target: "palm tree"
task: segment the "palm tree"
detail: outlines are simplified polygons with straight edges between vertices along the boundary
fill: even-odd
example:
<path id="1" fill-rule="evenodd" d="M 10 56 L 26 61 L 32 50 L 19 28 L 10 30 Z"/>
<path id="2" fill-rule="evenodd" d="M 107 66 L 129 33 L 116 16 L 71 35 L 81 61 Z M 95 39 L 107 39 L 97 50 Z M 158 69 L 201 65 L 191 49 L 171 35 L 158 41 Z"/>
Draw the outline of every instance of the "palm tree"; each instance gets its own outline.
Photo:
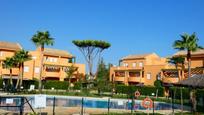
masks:
<path id="1" fill-rule="evenodd" d="M 37 31 L 37 33 L 33 35 L 33 38 L 32 36 L 31 40 L 38 48 L 39 46 L 41 50 L 39 51 L 41 51 L 40 54 L 40 60 L 41 58 L 40 65 L 40 69 L 39 84 L 39 90 L 41 94 L 42 86 L 42 73 L 43 65 L 44 47 L 46 45 L 53 45 L 54 43 L 54 38 L 51 38 L 49 32 L 47 31 L 43 32 Z"/>
<path id="2" fill-rule="evenodd" d="M 184 50 L 187 51 L 188 68 L 188 79 L 191 75 L 191 53 L 199 49 L 202 49 L 202 47 L 198 45 L 198 40 L 199 40 L 194 32 L 192 35 L 185 34 L 181 35 L 182 40 L 181 38 L 181 40 L 177 40 L 173 43 L 173 47 L 176 49 L 180 50 Z"/>
<path id="3" fill-rule="evenodd" d="M 18 80 L 17 81 L 16 88 L 19 88 L 17 87 L 23 85 L 22 84 L 23 79 L 24 67 L 24 62 L 32 59 L 31 58 L 31 57 L 28 53 L 30 52 L 23 50 L 21 50 L 17 52 L 16 53 L 14 56 L 14 58 L 18 64 L 19 68 L 19 75 L 20 73 Z M 20 81 L 20 85 L 19 84 Z"/>
<path id="4" fill-rule="evenodd" d="M 181 35 L 182 40 L 181 38 L 181 40 L 176 40 L 173 45 L 174 48 L 179 50 L 183 50 L 187 51 L 188 69 L 188 78 L 190 78 L 191 74 L 191 53 L 199 49 L 203 49 L 204 48 L 198 45 L 198 40 L 199 40 L 194 32 L 192 35 L 185 34 Z M 196 107 L 196 103 L 192 103 L 194 107 L 195 105 Z M 182 92 L 182 88 L 181 91 Z M 182 97 L 182 93 L 181 94 Z"/>
<path id="5" fill-rule="evenodd" d="M 74 74 L 74 72 L 75 72 L 79 69 L 73 65 L 70 66 L 69 65 L 66 72 L 69 84 L 68 85 L 68 91 L 70 89 L 71 79 L 71 78 Z"/>
<path id="6" fill-rule="evenodd" d="M 12 68 L 15 67 L 16 63 L 15 64 L 15 59 L 12 57 L 7 57 L 6 60 L 4 60 L 3 64 L 5 68 L 9 69 L 10 73 L 9 72 L 10 76 L 10 85 L 13 86 L 12 75 Z"/>
<path id="7" fill-rule="evenodd" d="M 178 57 L 174 57 L 168 58 L 168 63 L 170 63 L 174 65 L 175 65 L 175 66 L 177 70 L 180 63 L 182 67 L 183 66 L 185 61 L 185 58 L 180 56 Z"/>
<path id="8" fill-rule="evenodd" d="M 176 68 L 177 70 L 180 63 L 183 70 L 184 66 L 185 58 L 180 56 L 178 57 L 174 57 L 168 58 L 168 63 L 174 64 Z M 183 98 L 182 88 L 181 86 L 180 91 L 181 105 L 181 109 L 182 111 L 181 111 L 183 115 Z M 174 96 L 174 100 L 176 95 L 176 91 L 175 89 Z M 179 77 L 179 81 L 183 80 L 182 79 L 182 76 L 181 79 Z"/>
<path id="9" fill-rule="evenodd" d="M 177 56 L 179 57 L 174 57 L 168 58 L 168 63 L 170 63 L 176 66 L 174 67 L 178 70 L 179 65 L 182 69 L 183 71 L 184 66 L 185 58 L 181 56 Z M 178 79 L 181 80 L 183 79 Z"/>

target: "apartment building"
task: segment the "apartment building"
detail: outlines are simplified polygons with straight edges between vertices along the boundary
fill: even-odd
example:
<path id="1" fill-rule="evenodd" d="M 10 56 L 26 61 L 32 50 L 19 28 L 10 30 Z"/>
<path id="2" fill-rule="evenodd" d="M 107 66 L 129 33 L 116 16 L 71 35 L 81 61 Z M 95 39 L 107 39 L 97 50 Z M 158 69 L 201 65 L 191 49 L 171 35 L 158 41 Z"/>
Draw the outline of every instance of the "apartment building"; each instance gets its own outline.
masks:
<path id="1" fill-rule="evenodd" d="M 181 51 L 176 53 L 172 56 L 176 57 L 180 56 L 185 57 L 185 61 L 183 65 L 181 63 L 176 70 L 175 65 L 173 65 L 169 64 L 164 67 L 161 72 L 161 78 L 164 84 L 175 83 L 176 83 L 184 79 L 188 78 L 188 62 L 186 57 L 187 53 L 186 51 Z M 197 74 L 197 75 L 202 74 L 204 74 L 204 49 L 200 49 L 200 50 L 195 51 L 197 52 L 192 52 L 191 63 L 191 76 Z"/>
<path id="2" fill-rule="evenodd" d="M 67 80 L 66 76 L 66 70 L 67 72 L 69 66 L 73 65 L 78 68 L 77 72 L 75 72 L 73 77 L 71 79 L 72 82 L 77 81 L 78 78 L 82 76 L 79 76 L 80 73 L 83 77 L 85 74 L 85 65 L 83 64 L 76 63 L 75 60 L 76 59 L 73 55 L 68 52 L 64 50 L 54 49 L 49 48 L 45 48 L 44 51 L 43 63 L 42 78 L 44 80 L 58 80 L 62 81 Z M 29 55 L 31 55 L 32 59 L 24 63 L 24 75 L 23 79 L 26 80 L 33 80 L 34 78 L 39 79 L 40 73 L 40 48 L 38 48 L 34 51 L 29 51 Z M 16 51 L 18 51 L 22 49 L 22 48 L 18 43 L 4 42 L 0 42 L 0 77 L 1 75 L 3 79 L 9 79 L 9 70 L 3 67 L 3 61 L 7 58 L 5 57 L 10 57 L 14 55 Z M 19 69 L 17 68 L 13 68 L 12 75 L 13 79 L 17 79 L 19 75 Z"/>
<path id="3" fill-rule="evenodd" d="M 116 83 L 128 85 L 154 85 L 154 82 L 160 74 L 161 69 L 164 68 L 167 63 L 166 59 L 164 58 L 159 57 L 158 55 L 154 53 L 149 53 L 151 54 L 134 55 L 130 55 L 122 58 L 119 62 L 119 66 L 114 66 L 110 68 L 110 81 L 112 81 Z"/>

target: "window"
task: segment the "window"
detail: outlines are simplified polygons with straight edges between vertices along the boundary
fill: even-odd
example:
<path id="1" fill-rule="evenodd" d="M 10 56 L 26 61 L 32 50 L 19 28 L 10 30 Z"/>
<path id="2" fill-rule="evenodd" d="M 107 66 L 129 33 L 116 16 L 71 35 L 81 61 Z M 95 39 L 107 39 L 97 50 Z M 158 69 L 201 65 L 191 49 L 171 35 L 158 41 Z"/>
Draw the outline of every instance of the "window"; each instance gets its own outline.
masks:
<path id="1" fill-rule="evenodd" d="M 31 56 L 33 57 L 31 58 L 35 60 L 36 58 L 36 56 Z"/>
<path id="2" fill-rule="evenodd" d="M 136 67 L 136 63 L 134 63 L 133 62 L 132 67 Z"/>
<path id="3" fill-rule="evenodd" d="M 151 73 L 147 73 L 147 79 L 150 80 L 151 78 Z"/>
<path id="4" fill-rule="evenodd" d="M 139 62 L 139 67 L 143 67 L 143 62 Z"/>
<path id="5" fill-rule="evenodd" d="M 0 52 L 0 56 L 3 56 L 3 52 L 1 50 Z"/>
<path id="6" fill-rule="evenodd" d="M 40 72 L 40 68 L 39 67 L 35 67 L 35 73 L 39 73 Z"/>
<path id="7" fill-rule="evenodd" d="M 128 63 L 124 63 L 123 65 L 124 67 L 128 67 Z"/>
<path id="8" fill-rule="evenodd" d="M 52 62 L 53 62 L 53 58 L 49 58 L 49 61 Z"/>
<path id="9" fill-rule="evenodd" d="M 28 66 L 24 66 L 24 72 L 29 72 L 29 67 Z"/>
<path id="10" fill-rule="evenodd" d="M 53 58 L 53 61 L 56 62 L 57 62 L 57 58 Z"/>
<path id="11" fill-rule="evenodd" d="M 126 65 L 126 63 L 123 63 L 124 68 Z"/>

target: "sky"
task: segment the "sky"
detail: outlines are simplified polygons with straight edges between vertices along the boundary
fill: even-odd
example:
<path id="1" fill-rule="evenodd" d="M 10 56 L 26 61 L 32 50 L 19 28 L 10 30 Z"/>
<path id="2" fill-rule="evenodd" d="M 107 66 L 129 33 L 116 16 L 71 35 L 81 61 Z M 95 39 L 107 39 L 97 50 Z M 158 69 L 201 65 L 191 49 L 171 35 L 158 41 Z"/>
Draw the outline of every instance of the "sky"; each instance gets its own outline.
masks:
<path id="1" fill-rule="evenodd" d="M 105 62 L 117 65 L 120 58 L 133 54 L 145 54 L 154 52 L 160 56 L 165 57 L 174 54 L 177 50 L 173 49 L 172 45 L 174 41 L 180 39 L 180 35 L 184 33 L 192 34 L 195 31 L 199 39 L 199 44 L 204 46 L 204 0 L 0 0 L 0 41 L 18 42 L 27 50 L 35 50 L 35 46 L 30 39 L 37 31 L 50 31 L 51 37 L 55 38 L 54 48 L 60 49 L 68 51 L 77 57 L 77 63 L 85 63 L 84 57 L 77 48 L 77 47 L 72 44 L 72 40 L 93 39 L 106 41 L 111 43 L 111 47 L 103 52 L 103 57 Z"/>

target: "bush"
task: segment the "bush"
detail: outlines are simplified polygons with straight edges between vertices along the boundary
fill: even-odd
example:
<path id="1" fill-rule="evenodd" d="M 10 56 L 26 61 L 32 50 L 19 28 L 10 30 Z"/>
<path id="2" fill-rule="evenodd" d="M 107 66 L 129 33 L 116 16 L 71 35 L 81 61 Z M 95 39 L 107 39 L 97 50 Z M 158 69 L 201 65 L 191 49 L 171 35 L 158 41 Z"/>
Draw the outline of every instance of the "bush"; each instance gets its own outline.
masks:
<path id="1" fill-rule="evenodd" d="M 121 93 L 129 95 L 134 95 L 134 92 L 138 90 L 139 91 L 141 95 L 151 96 L 152 93 L 155 93 L 155 95 L 158 88 L 158 96 L 164 96 L 164 88 L 162 87 L 159 88 L 150 86 L 141 86 L 143 87 L 137 86 L 129 86 L 121 85 L 117 85 L 116 87 L 116 91 L 117 93 Z"/>
<path id="2" fill-rule="evenodd" d="M 47 89 L 55 88 L 56 89 L 60 89 L 67 90 L 68 88 L 68 82 L 66 81 L 57 81 L 53 80 L 49 80 L 44 83 L 44 88 Z"/>
<path id="3" fill-rule="evenodd" d="M 3 89 L 3 80 L 1 76 L 0 79 L 0 88 Z"/>
<path id="4" fill-rule="evenodd" d="M 160 80 L 155 80 L 154 85 L 156 87 L 160 87 L 158 88 L 162 87 L 162 81 Z"/>
<path id="5" fill-rule="evenodd" d="M 38 88 L 39 81 L 36 79 L 33 80 L 23 81 L 23 85 L 24 89 L 30 89 L 30 85 L 35 85 L 35 89 L 39 89 Z"/>
<path id="6" fill-rule="evenodd" d="M 170 97 L 171 95 L 172 90 L 175 94 L 176 92 L 175 96 L 175 99 L 181 99 L 180 95 L 181 95 L 180 87 L 170 87 Z M 182 88 L 182 91 L 183 99 L 190 99 L 190 93 L 191 89 L 189 88 Z"/>
<path id="7" fill-rule="evenodd" d="M 74 83 L 74 85 L 73 89 L 76 90 L 80 90 L 82 87 L 82 82 L 80 81 L 78 81 Z"/>
<path id="8" fill-rule="evenodd" d="M 196 98 L 198 103 L 197 104 L 197 111 L 202 112 L 204 112 L 203 105 L 204 107 L 204 89 L 197 89 L 196 92 Z"/>

